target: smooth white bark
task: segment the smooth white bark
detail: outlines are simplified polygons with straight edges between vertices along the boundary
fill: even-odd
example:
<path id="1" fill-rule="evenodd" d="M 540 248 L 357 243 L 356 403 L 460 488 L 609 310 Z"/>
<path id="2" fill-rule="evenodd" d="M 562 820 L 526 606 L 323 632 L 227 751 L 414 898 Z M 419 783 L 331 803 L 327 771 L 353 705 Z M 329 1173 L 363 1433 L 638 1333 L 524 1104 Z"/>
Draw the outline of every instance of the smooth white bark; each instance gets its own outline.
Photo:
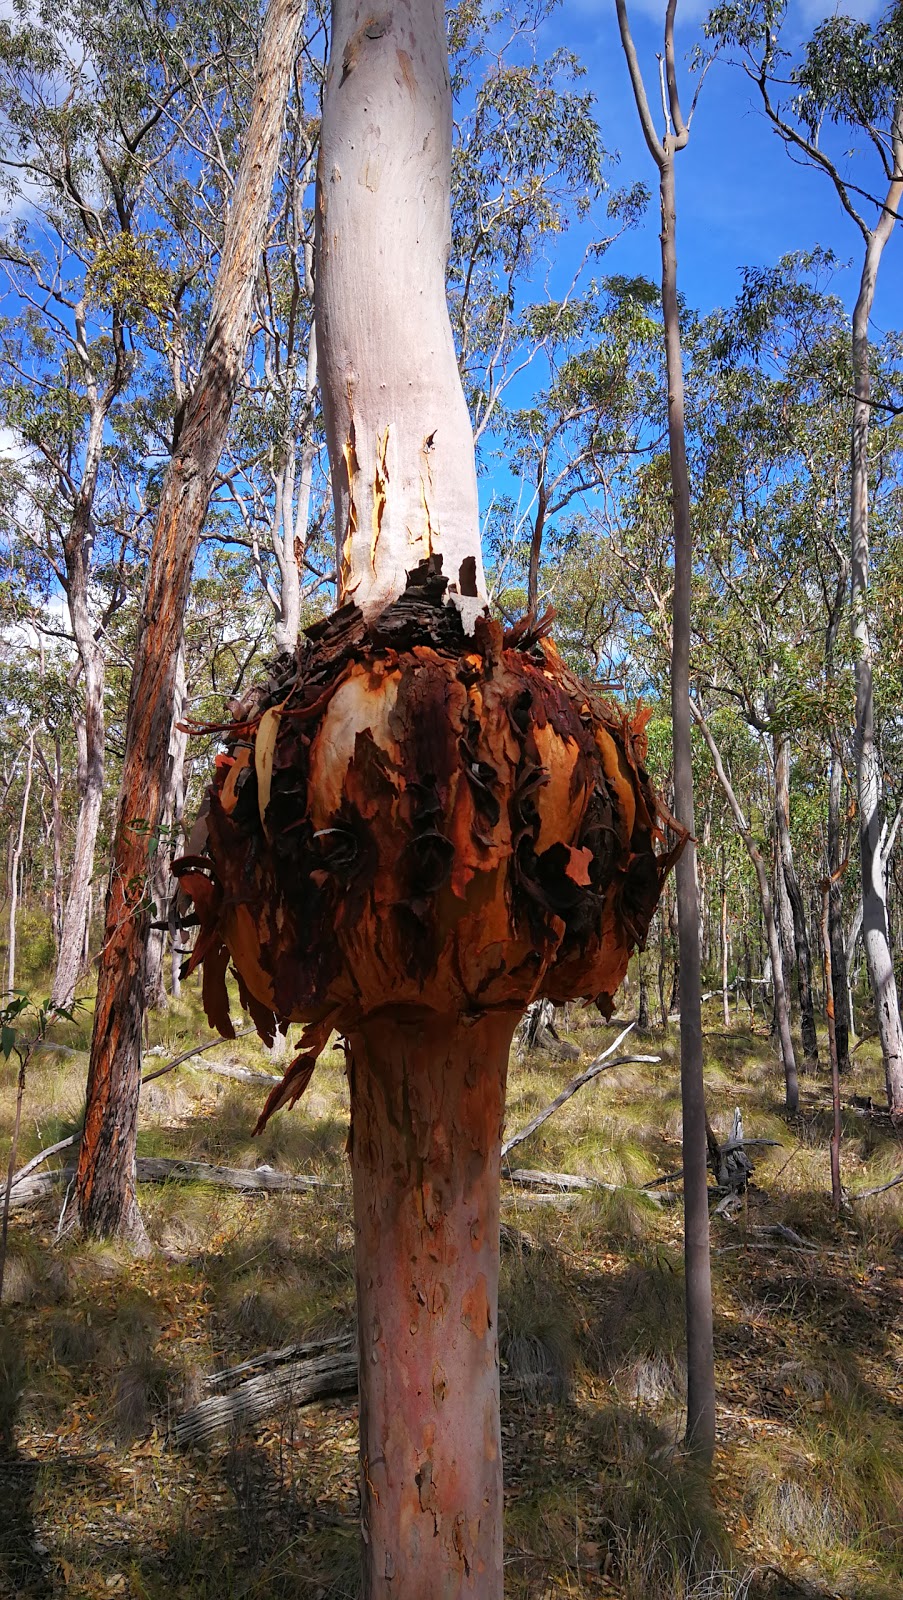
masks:
<path id="1" fill-rule="evenodd" d="M 33 777 L 34 732 L 29 737 L 25 778 L 18 830 L 11 852 L 11 865 L 9 883 L 8 954 L 7 975 L 7 988 L 11 993 L 15 988 L 15 975 L 17 951 L 16 932 L 16 922 L 19 892 L 19 870 L 23 852 L 27 814 Z"/>
<path id="2" fill-rule="evenodd" d="M 903 198 L 903 99 L 896 106 L 893 124 L 894 175 L 878 225 L 868 235 L 858 297 L 853 313 L 852 338 L 854 401 L 851 464 L 851 618 L 856 686 L 856 748 L 863 914 L 863 942 L 883 1058 L 889 1108 L 894 1117 L 903 1118 L 903 1030 L 890 939 L 884 855 L 881 848 L 883 826 L 882 779 L 874 726 L 873 659 L 867 605 L 869 582 L 868 472 L 870 411 L 870 319 L 881 257 Z"/>
<path id="3" fill-rule="evenodd" d="M 458 371 L 447 307 L 445 275 L 450 239 L 451 104 L 443 7 L 439 0 L 397 0 L 393 7 L 375 11 L 361 0 L 334 0 L 331 61 L 325 91 L 318 171 L 316 313 L 324 411 L 335 502 L 340 600 L 354 600 L 371 619 L 405 588 L 406 573 L 427 556 L 440 555 L 451 588 L 460 594 L 468 624 L 485 602 L 472 429 Z"/>

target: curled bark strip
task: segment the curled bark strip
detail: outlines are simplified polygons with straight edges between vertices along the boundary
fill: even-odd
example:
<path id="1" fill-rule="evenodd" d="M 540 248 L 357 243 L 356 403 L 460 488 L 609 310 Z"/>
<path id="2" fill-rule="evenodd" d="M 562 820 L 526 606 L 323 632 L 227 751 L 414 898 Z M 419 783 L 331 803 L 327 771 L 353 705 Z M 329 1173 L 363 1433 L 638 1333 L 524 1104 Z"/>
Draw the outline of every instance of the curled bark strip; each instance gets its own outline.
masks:
<path id="1" fill-rule="evenodd" d="M 517 625 L 507 635 L 487 616 L 467 638 L 457 609 L 447 604 L 440 558 L 432 557 L 409 574 L 407 589 L 368 625 L 353 603 L 310 631 L 295 657 L 280 656 L 270 681 L 235 708 L 231 747 L 217 762 L 207 818 L 207 855 L 176 863 L 182 886 L 194 900 L 202 930 L 190 965 L 205 964 L 204 1006 L 215 1027 L 224 1017 L 227 951 L 264 1038 L 293 1021 L 313 1025 L 283 1083 L 270 1097 L 259 1123 L 301 1093 L 332 1027 L 346 1036 L 386 1005 L 461 1016 L 520 1009 L 541 994 L 558 1003 L 589 995 L 607 1012 L 634 947 L 642 946 L 662 885 L 683 836 L 652 790 L 645 768 L 645 718 L 606 704 L 565 666 L 547 635 L 550 617 Z M 666 825 L 679 834 L 674 851 L 656 853 Z"/>
<path id="2" fill-rule="evenodd" d="M 300 1042 L 303 1047 L 286 1070 L 282 1078 L 270 1093 L 254 1130 L 255 1134 L 261 1132 L 270 1117 L 276 1110 L 294 1105 L 308 1087 L 318 1058 L 328 1040 L 332 1027 L 332 1013 L 322 1021 L 310 1024 L 305 1028 Z"/>

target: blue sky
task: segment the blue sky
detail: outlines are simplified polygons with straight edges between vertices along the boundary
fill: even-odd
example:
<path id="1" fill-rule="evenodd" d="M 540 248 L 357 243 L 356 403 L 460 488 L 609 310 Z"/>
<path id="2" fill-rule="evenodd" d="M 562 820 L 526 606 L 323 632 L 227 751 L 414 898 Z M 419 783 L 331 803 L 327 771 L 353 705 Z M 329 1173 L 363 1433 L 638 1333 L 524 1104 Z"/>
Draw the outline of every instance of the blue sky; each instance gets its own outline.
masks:
<path id="1" fill-rule="evenodd" d="M 773 265 L 783 253 L 822 244 L 853 265 L 833 285 L 849 306 L 855 296 L 862 253 L 861 235 L 842 211 L 829 179 L 794 165 L 765 119 L 756 89 L 739 69 L 717 62 L 706 78 L 687 148 L 677 159 L 679 280 L 684 297 L 702 312 L 732 300 L 740 285 L 740 267 Z M 566 0 L 549 26 L 549 38 L 576 50 L 588 69 L 587 81 L 597 98 L 599 118 L 607 144 L 622 156 L 615 182 L 643 180 L 654 193 L 658 176 L 641 135 L 618 33 L 614 0 Z M 654 114 L 659 105 L 656 52 L 661 50 L 665 0 L 632 0 L 631 22 Z M 606 259 L 607 271 L 641 272 L 657 280 L 660 272 L 656 197 L 642 229 L 619 243 Z M 881 267 L 874 322 L 876 331 L 901 324 L 903 276 L 903 226 L 897 224 Z M 677 48 L 680 63 L 702 39 L 700 22 L 708 7 L 683 0 L 678 5 Z M 805 0 L 790 0 L 787 20 L 791 32 L 802 39 L 835 8 Z M 874 20 L 883 8 L 870 0 L 848 0 L 836 10 Z M 692 96 L 694 80 L 684 67 L 681 78 L 685 108 Z M 843 154 L 843 139 L 834 147 Z"/>

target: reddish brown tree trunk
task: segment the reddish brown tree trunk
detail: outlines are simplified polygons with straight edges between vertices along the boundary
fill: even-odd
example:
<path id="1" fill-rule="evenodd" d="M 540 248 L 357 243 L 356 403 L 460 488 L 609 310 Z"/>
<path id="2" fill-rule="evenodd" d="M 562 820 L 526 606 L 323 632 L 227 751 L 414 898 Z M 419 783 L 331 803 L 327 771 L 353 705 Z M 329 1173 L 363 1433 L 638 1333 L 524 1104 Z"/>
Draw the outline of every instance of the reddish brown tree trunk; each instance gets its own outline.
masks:
<path id="1" fill-rule="evenodd" d="M 253 289 L 264 238 L 302 12 L 298 0 L 271 0 L 261 41 L 255 94 L 211 306 L 210 324 L 196 387 L 188 401 L 160 503 L 140 619 L 128 710 L 126 741 L 98 984 L 84 1126 L 76 1182 L 76 1202 L 80 1223 L 87 1232 L 125 1237 L 141 1248 L 146 1241 L 135 1194 L 135 1149 L 140 1071 L 140 1042 L 145 1003 L 145 956 L 149 919 L 149 845 L 162 819 L 173 715 L 176 670 L 195 555 L 229 421 L 248 339 Z"/>
<path id="2" fill-rule="evenodd" d="M 492 1012 L 473 1018 L 387 1008 L 350 1036 L 353 1166 L 361 1362 L 361 1477 L 365 1580 L 367 1599 L 422 1600 L 427 1596 L 502 1600 L 502 1467 L 498 1415 L 499 1170 L 507 1059 L 517 1013 Z"/>

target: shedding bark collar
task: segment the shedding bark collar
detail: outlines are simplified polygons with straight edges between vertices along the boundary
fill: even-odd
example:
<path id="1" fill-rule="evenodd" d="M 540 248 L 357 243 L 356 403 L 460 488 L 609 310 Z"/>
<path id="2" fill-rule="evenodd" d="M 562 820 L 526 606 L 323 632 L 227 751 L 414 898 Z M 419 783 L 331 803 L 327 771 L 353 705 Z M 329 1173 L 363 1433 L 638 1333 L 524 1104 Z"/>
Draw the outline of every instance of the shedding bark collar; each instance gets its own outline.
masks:
<path id="1" fill-rule="evenodd" d="M 666 875 L 679 848 L 658 854 L 660 807 L 645 770 L 644 712 L 632 719 L 602 702 L 565 667 L 541 625 L 526 619 L 507 632 L 484 615 L 468 640 L 456 609 L 447 604 L 440 559 L 433 557 L 410 574 L 406 590 L 369 627 L 352 603 L 309 631 L 295 655 L 279 657 L 269 681 L 234 708 L 233 721 L 217 729 L 226 740 L 204 808 L 202 834 L 174 869 L 196 906 L 201 930 L 186 972 L 203 965 L 203 999 L 209 1021 L 226 1037 L 233 1036 L 224 977 L 231 961 L 244 1003 L 265 1040 L 292 1022 L 306 1023 L 299 1055 L 267 1102 L 261 1121 L 302 1093 L 331 1031 L 348 1036 L 384 1010 L 475 1017 L 491 1011 L 518 1012 L 533 998 L 593 998 L 607 1014 L 633 948 L 642 945 Z"/>

